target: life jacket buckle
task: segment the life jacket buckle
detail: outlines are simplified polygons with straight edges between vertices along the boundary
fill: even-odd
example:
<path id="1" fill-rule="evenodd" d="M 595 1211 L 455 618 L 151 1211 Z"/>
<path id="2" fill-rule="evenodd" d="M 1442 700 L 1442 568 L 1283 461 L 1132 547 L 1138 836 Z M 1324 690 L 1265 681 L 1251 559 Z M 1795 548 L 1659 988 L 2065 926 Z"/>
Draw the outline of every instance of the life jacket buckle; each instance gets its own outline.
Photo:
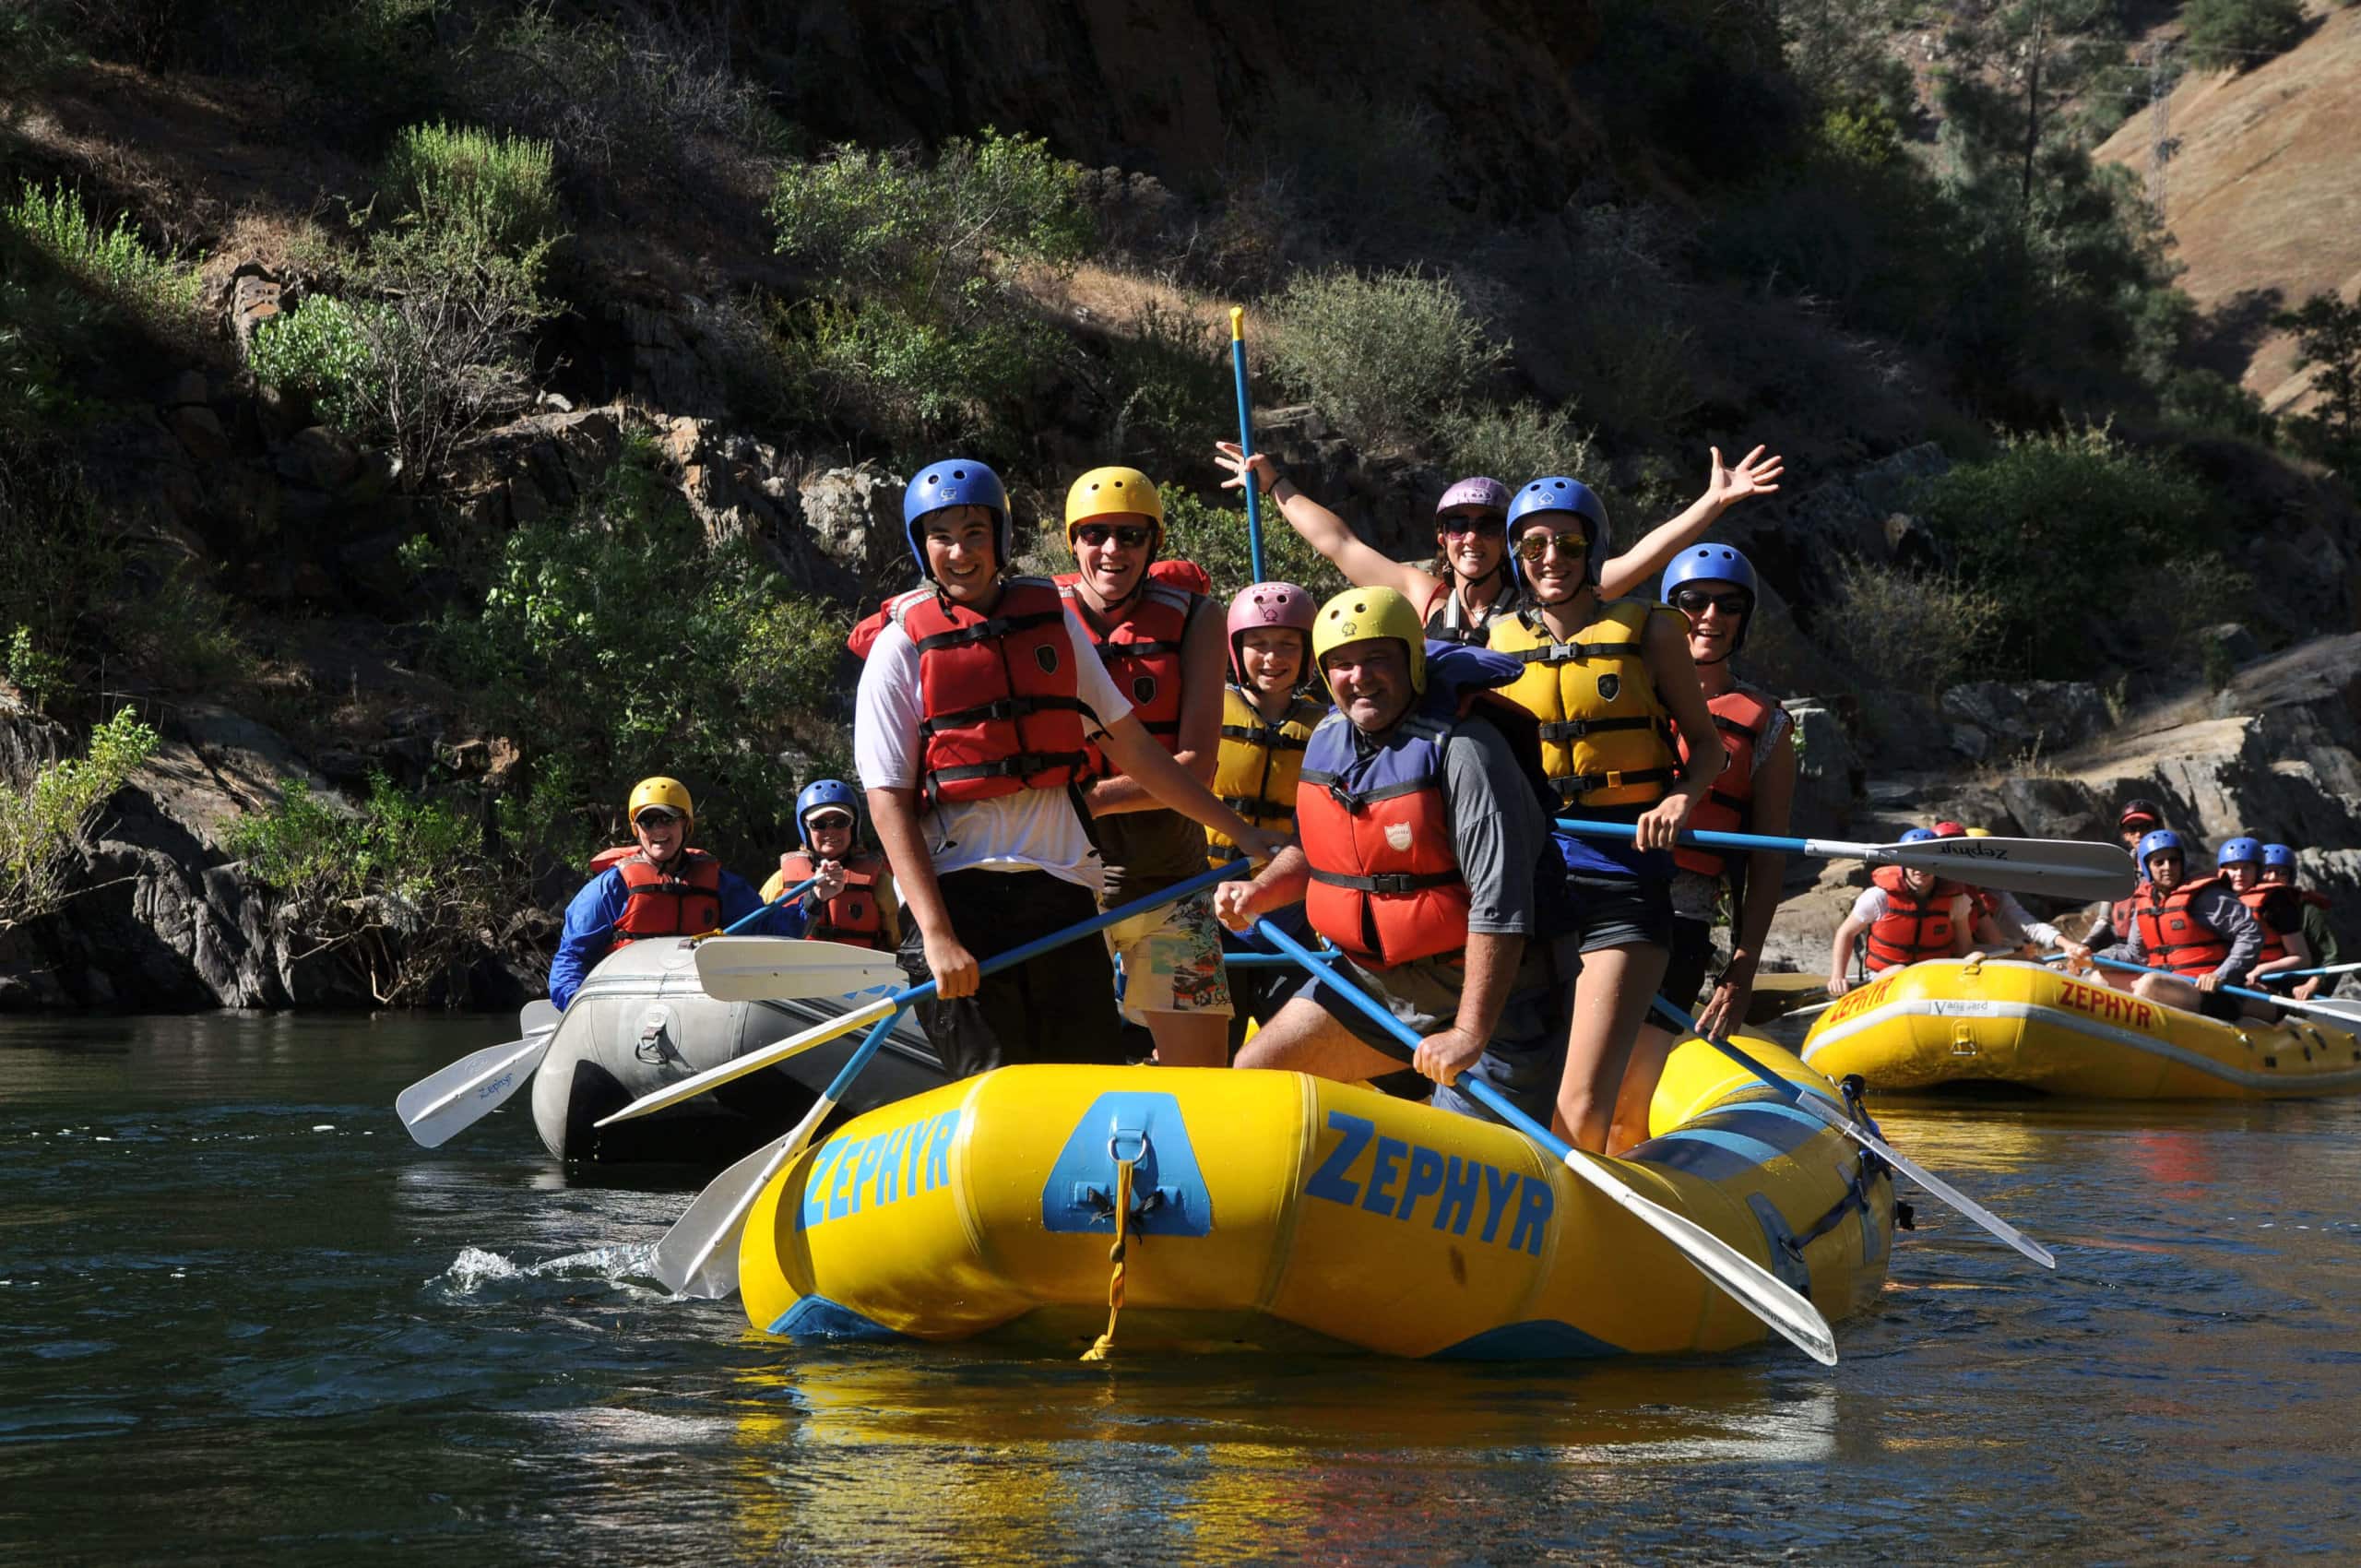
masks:
<path id="1" fill-rule="evenodd" d="M 1605 787 L 1610 789 L 1619 789 L 1623 787 L 1623 773 L 1619 770 L 1608 770 L 1603 775 L 1606 781 Z"/>

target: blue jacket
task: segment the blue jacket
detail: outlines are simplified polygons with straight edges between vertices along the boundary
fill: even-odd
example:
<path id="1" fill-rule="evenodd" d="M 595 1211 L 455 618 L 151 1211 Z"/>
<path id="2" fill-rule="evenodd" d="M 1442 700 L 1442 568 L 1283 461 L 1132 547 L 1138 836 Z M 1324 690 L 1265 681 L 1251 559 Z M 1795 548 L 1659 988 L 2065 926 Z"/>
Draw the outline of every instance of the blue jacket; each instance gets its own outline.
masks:
<path id="1" fill-rule="evenodd" d="M 563 933 L 550 970 L 550 1000 L 563 1011 L 589 972 L 612 946 L 612 927 L 623 912 L 628 895 L 620 870 L 611 867 L 590 881 L 569 903 Z M 743 929 L 742 933 L 801 937 L 809 925 L 810 912 L 803 898 L 789 905 L 771 908 Z M 725 869 L 719 874 L 723 926 L 730 926 L 765 906 L 758 892 L 746 882 Z"/>

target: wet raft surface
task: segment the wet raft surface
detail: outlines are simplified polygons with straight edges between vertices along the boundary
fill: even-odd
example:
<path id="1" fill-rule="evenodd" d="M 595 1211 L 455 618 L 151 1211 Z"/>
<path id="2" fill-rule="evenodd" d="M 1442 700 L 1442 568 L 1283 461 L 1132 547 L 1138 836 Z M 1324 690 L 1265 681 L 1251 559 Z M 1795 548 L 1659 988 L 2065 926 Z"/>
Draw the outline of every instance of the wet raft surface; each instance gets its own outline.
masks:
<path id="1" fill-rule="evenodd" d="M 1926 1205 L 1876 1310 L 1838 1324 L 1844 1364 L 1831 1373 L 1781 1350 L 1715 1360 L 1530 1367 L 1233 1356 L 1080 1364 L 979 1347 L 800 1351 L 749 1336 L 735 1303 L 672 1303 L 633 1276 L 633 1256 L 679 1212 L 694 1178 L 570 1184 L 513 1111 L 432 1155 L 411 1147 L 386 1107 L 400 1086 L 499 1034 L 506 1024 L 211 1018 L 0 1025 L 0 1561 L 148 1561 L 301 1553 L 344 1562 L 409 1561 L 462 1548 L 510 1561 L 1077 1561 L 1150 1552 L 1167 1560 L 1526 1561 L 1773 1562 L 1801 1551 L 1842 1561 L 1928 1559 L 2348 1560 L 2361 1542 L 2361 1102 L 2082 1108 L 2041 1102 L 1887 1111 L 1888 1134 L 2059 1250 L 2061 1274 L 2045 1277 Z"/>

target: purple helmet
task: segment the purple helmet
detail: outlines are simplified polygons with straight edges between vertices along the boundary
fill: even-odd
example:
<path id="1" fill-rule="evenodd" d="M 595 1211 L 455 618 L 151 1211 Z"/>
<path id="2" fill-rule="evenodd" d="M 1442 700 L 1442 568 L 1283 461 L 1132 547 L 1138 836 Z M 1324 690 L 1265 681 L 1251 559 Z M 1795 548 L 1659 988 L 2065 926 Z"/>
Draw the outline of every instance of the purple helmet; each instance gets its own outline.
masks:
<path id="1" fill-rule="evenodd" d="M 1436 507 L 1438 516 L 1458 507 L 1475 506 L 1504 515 L 1510 504 L 1511 496 L 1506 487 L 1496 480 L 1480 475 L 1457 480 L 1444 492 Z"/>

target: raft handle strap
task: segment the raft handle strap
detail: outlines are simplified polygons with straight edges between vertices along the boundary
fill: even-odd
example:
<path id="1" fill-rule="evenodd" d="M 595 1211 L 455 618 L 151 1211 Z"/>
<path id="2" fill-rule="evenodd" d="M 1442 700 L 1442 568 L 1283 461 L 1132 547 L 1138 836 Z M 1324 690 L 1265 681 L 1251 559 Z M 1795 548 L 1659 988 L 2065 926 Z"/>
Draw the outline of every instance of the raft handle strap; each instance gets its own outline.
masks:
<path id="1" fill-rule="evenodd" d="M 1116 1325 L 1123 1301 L 1131 1199 L 1135 1165 L 1145 1153 L 1145 1138 L 1141 1134 L 1138 1152 L 1118 1161 L 1114 1202 L 1115 1234 L 1110 1252 L 1111 1271 L 1109 1294 L 1109 1316 L 1107 1328 L 1080 1359 L 1085 1362 L 1107 1360 L 1112 1348 Z"/>

